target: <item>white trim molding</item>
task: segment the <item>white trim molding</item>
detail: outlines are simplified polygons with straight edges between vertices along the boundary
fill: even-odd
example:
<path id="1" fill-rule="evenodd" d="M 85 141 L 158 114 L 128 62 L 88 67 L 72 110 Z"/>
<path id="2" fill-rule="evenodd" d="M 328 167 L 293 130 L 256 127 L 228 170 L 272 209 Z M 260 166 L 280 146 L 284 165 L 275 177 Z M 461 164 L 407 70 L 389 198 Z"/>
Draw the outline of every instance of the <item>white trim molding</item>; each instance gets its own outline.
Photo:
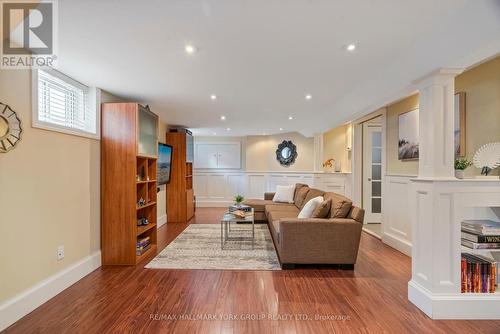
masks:
<path id="1" fill-rule="evenodd" d="M 162 226 L 167 223 L 167 214 L 165 214 L 157 218 L 157 229 L 161 227 Z"/>
<path id="2" fill-rule="evenodd" d="M 5 329 L 49 300 L 87 275 L 101 266 L 101 252 L 98 251 L 92 254 L 47 278 L 21 293 L 8 300 L 0 305 L 0 331 Z"/>

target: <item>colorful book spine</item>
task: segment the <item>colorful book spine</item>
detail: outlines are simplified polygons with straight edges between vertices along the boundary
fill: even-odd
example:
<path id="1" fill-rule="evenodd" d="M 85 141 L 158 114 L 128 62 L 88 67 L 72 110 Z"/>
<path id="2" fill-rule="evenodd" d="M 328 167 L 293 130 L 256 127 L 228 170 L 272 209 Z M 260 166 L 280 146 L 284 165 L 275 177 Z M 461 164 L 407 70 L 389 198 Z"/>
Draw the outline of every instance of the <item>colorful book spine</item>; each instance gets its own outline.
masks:
<path id="1" fill-rule="evenodd" d="M 479 255 L 474 255 L 467 253 L 462 253 L 461 264 L 461 293 L 493 293 L 496 291 L 497 281 L 497 263 L 494 261 Z"/>

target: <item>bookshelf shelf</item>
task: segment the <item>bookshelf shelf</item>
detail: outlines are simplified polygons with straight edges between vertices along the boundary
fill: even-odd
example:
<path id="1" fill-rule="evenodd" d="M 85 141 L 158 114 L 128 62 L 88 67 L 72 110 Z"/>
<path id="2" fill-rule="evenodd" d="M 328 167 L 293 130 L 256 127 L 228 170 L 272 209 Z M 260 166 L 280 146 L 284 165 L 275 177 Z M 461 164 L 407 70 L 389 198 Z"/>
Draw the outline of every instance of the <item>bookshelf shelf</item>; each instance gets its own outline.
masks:
<path id="1" fill-rule="evenodd" d="M 145 259 L 146 258 L 150 255 L 156 253 L 157 248 L 156 244 L 152 244 L 150 249 L 149 249 L 142 254 L 137 256 L 136 257 L 136 263 L 138 263 Z"/>
<path id="2" fill-rule="evenodd" d="M 150 223 L 150 224 L 143 226 L 138 226 L 137 229 L 137 236 L 141 235 L 148 231 L 154 227 L 156 227 L 156 223 Z"/>
<path id="3" fill-rule="evenodd" d="M 152 206 L 157 204 L 155 203 L 157 202 L 150 202 L 143 206 L 137 206 L 136 208 L 137 210 L 141 210 Z"/>

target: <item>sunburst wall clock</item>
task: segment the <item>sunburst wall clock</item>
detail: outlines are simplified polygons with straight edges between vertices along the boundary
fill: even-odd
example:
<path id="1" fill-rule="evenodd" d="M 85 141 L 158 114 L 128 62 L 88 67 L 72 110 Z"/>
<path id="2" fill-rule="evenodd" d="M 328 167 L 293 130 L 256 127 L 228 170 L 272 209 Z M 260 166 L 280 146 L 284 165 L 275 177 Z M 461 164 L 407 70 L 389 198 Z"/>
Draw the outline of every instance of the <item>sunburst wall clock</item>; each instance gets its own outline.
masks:
<path id="1" fill-rule="evenodd" d="M 6 153 L 14 148 L 21 138 L 22 131 L 21 122 L 16 113 L 7 105 L 0 102 L 0 153 Z"/>

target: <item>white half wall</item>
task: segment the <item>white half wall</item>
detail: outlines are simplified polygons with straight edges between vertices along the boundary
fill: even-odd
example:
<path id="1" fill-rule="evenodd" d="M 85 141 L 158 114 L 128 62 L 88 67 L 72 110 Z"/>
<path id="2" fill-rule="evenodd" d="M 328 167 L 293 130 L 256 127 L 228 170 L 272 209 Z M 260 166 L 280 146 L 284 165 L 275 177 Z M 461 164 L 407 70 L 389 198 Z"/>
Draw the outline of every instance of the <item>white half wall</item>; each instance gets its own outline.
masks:
<path id="1" fill-rule="evenodd" d="M 290 185 L 298 183 L 303 183 L 325 191 L 335 192 L 350 197 L 351 193 L 351 174 L 345 173 L 321 173 L 305 172 L 301 173 L 287 172 L 244 172 L 222 171 L 206 172 L 194 171 L 194 188 L 196 196 L 196 203 L 198 207 L 223 207 L 233 203 L 233 199 L 236 194 L 240 194 L 247 198 L 263 198 L 265 192 L 270 192 L 275 191 L 277 185 Z"/>
<path id="2" fill-rule="evenodd" d="M 415 176 L 391 175 L 386 175 L 384 179 L 382 209 L 382 241 L 392 247 L 411 257 L 411 223 L 409 214 L 411 181 Z"/>

